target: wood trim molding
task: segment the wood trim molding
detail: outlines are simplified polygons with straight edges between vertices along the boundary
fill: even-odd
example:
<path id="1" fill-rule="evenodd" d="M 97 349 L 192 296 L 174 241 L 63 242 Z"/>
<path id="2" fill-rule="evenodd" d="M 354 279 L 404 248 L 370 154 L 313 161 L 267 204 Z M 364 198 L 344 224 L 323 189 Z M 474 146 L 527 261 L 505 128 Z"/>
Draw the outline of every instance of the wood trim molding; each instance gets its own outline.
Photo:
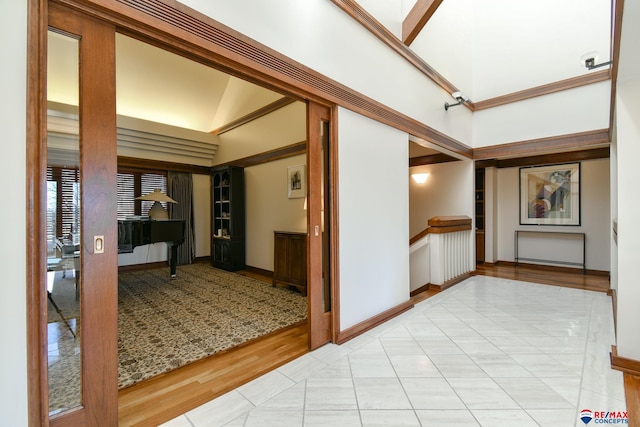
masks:
<path id="1" fill-rule="evenodd" d="M 408 46 L 412 43 L 443 1 L 444 0 L 418 0 L 404 20 L 402 24 L 402 40 L 404 44 Z"/>
<path id="2" fill-rule="evenodd" d="M 295 102 L 295 99 L 288 97 L 283 97 L 251 113 L 237 119 L 225 125 L 211 131 L 210 133 L 220 135 L 264 116 L 269 114 Z"/>
<path id="3" fill-rule="evenodd" d="M 434 284 L 429 284 L 429 289 L 434 290 L 440 292 L 445 290 L 463 281 L 472 276 L 471 272 L 468 272 L 447 281 L 442 284 L 438 285 Z"/>
<path id="4" fill-rule="evenodd" d="M 433 217 L 427 221 L 430 227 L 445 227 L 466 226 L 470 226 L 473 220 L 469 217 L 464 215 L 458 216 L 439 216 Z"/>
<path id="5" fill-rule="evenodd" d="M 369 319 L 355 325 L 337 334 L 336 344 L 342 344 L 391 319 L 413 308 L 414 304 L 409 300 L 385 311 Z"/>
<path id="6" fill-rule="evenodd" d="M 414 157 L 409 159 L 409 167 L 419 166 L 426 165 L 442 163 L 461 160 L 443 153 L 439 153 L 437 154 L 430 155 L 424 156 Z"/>
<path id="7" fill-rule="evenodd" d="M 586 272 L 581 268 L 577 268 L 560 266 L 528 263 L 519 262 L 518 266 L 524 267 L 535 270 L 544 271 L 550 271 L 555 272 L 577 274 L 582 276 Z M 595 270 L 587 269 L 586 274 L 605 277 L 610 276 L 610 272 L 603 270 Z M 515 262 L 511 261 L 498 260 L 492 265 L 499 266 L 503 266 L 516 267 Z M 603 290 L 595 290 L 599 292 L 606 292 Z M 492 264 L 485 262 L 485 264 Z"/>
<path id="8" fill-rule="evenodd" d="M 420 240 L 429 234 L 429 228 L 426 228 L 414 236 L 410 238 L 409 245 L 412 245 Z"/>
<path id="9" fill-rule="evenodd" d="M 42 177 L 42 172 L 46 170 L 46 109 L 46 75 L 40 71 L 47 67 L 47 46 L 48 4 L 47 0 L 29 0 L 27 6 L 27 85 L 26 138 L 27 142 L 26 163 L 26 191 L 27 199 L 26 226 L 26 261 L 25 268 L 26 290 L 26 315 L 27 393 L 27 407 L 28 425 L 32 427 L 49 425 L 48 407 L 47 356 L 47 333 L 46 318 L 41 314 L 47 311 L 47 301 L 42 294 L 41 284 L 46 282 L 45 273 L 42 267 L 46 261 L 45 246 L 40 243 L 46 240 L 42 213 L 46 204 L 46 177 Z"/>
<path id="10" fill-rule="evenodd" d="M 540 86 L 481 101 L 477 101 L 473 103 L 473 111 L 478 111 L 528 99 L 591 84 L 611 79 L 611 71 L 607 69 L 571 78 Z"/>
<path id="11" fill-rule="evenodd" d="M 215 166 L 229 165 L 243 167 L 249 167 L 277 160 L 298 155 L 302 155 L 306 153 L 307 145 L 306 141 L 302 141 L 294 144 L 261 153 Z"/>
<path id="12" fill-rule="evenodd" d="M 410 292 L 410 296 L 413 297 L 429 290 L 430 288 L 430 284 L 428 283 Z"/>
<path id="13" fill-rule="evenodd" d="M 610 146 L 591 149 L 572 151 L 567 152 L 523 157 L 503 159 L 480 160 L 476 161 L 476 168 L 481 167 L 491 167 L 502 168 L 528 166 L 581 161 L 605 158 L 610 158 Z"/>
<path id="14" fill-rule="evenodd" d="M 614 320 L 614 333 L 617 338 L 617 293 L 616 289 L 609 289 L 608 293 L 606 294 L 612 298 L 613 322 Z"/>
<path id="15" fill-rule="evenodd" d="M 468 158 L 473 155 L 470 147 L 428 126 L 311 69 L 251 39 L 199 12 L 173 0 L 57 0 L 63 3 L 103 20 L 114 23 L 122 33 L 263 86 L 305 100 L 312 100 L 324 105 L 336 104 L 372 119 L 388 125 Z M 432 78 L 440 80 L 442 85 L 449 82 L 427 66 L 431 70 Z M 394 43 L 406 52 L 411 51 L 396 38 Z M 418 57 L 413 56 L 420 62 L 419 66 L 425 66 Z M 457 90 L 452 86 L 449 93 Z"/>
<path id="16" fill-rule="evenodd" d="M 617 347 L 613 345 L 610 355 L 611 365 L 612 369 L 614 369 L 636 376 L 640 376 L 640 361 L 619 356 L 617 353 Z"/>
<path id="17" fill-rule="evenodd" d="M 429 227 L 421 231 L 410 239 L 409 244 L 412 245 L 424 237 L 429 234 L 442 234 L 461 231 L 471 230 L 472 219 L 466 216 L 437 216 L 428 220 Z"/>
<path id="18" fill-rule="evenodd" d="M 473 149 L 473 158 L 478 160 L 517 156 L 555 151 L 563 151 L 575 149 L 586 148 L 610 143 L 609 133 L 609 129 L 595 130 L 562 135 L 542 138 L 525 141 L 502 144 L 478 148 Z"/>
<path id="19" fill-rule="evenodd" d="M 460 231 L 464 231 L 471 230 L 471 224 L 466 225 L 447 226 L 441 227 L 429 227 L 429 234 L 444 234 L 456 232 Z"/>
<path id="20" fill-rule="evenodd" d="M 146 170 L 183 172 L 206 175 L 210 175 L 212 169 L 211 167 L 191 165 L 187 164 L 138 158 L 122 156 L 118 156 L 118 168 L 125 168 L 127 169 L 144 171 Z"/>
<path id="21" fill-rule="evenodd" d="M 451 83 L 406 46 L 412 42 L 422 28 L 426 24 L 443 0 L 419 0 L 403 22 L 403 43 L 353 0 L 330 0 L 379 39 L 429 78 L 437 85 L 450 94 L 459 90 Z M 467 101 L 462 104 L 472 111 L 476 111 L 553 93 L 602 81 L 612 78 L 611 70 L 603 70 L 548 84 L 477 102 Z M 616 12 L 621 8 L 618 1 Z M 616 28 L 621 27 L 616 22 Z"/>
<path id="22" fill-rule="evenodd" d="M 330 0 L 337 6 L 363 26 L 380 40 L 424 74 L 437 85 L 450 94 L 459 90 L 434 69 L 430 66 L 421 58 L 412 51 L 378 21 L 353 0 Z M 442 0 L 435 0 L 437 2 L 441 4 Z"/>
<path id="23" fill-rule="evenodd" d="M 624 4 L 624 0 L 615 1 L 614 19 L 611 40 L 611 50 L 613 58 L 612 59 L 613 63 L 611 69 L 612 82 L 611 87 L 610 112 L 609 128 L 610 132 L 610 139 L 612 139 L 614 126 L 617 85 L 617 81 L 619 66 L 621 36 Z"/>

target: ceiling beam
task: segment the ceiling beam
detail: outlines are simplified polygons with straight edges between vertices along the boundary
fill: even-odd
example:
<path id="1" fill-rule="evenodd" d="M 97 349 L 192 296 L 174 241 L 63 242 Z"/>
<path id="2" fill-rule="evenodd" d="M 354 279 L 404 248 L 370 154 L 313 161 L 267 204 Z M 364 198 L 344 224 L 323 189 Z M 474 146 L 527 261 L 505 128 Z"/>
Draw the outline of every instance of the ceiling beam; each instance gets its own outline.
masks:
<path id="1" fill-rule="evenodd" d="M 239 118 L 229 123 L 211 131 L 209 133 L 216 135 L 219 135 L 241 126 L 262 117 L 288 105 L 296 101 L 289 97 L 283 97 L 253 112 Z"/>
<path id="2" fill-rule="evenodd" d="M 269 162 L 294 156 L 306 154 L 307 145 L 305 140 L 291 145 L 278 148 L 254 155 L 239 159 L 223 164 L 222 165 L 227 165 L 243 167 L 245 168 Z M 216 165 L 216 167 L 221 166 L 221 165 Z"/>
<path id="3" fill-rule="evenodd" d="M 583 86 L 611 79 L 611 73 L 609 69 L 594 72 L 544 85 L 485 100 L 476 102 L 472 104 L 472 110 L 477 111 L 524 100 L 565 90 Z"/>
<path id="4" fill-rule="evenodd" d="M 412 51 L 378 21 L 361 7 L 358 3 L 352 0 L 330 0 L 337 6 L 368 30 L 380 40 L 406 60 L 449 94 L 459 91 L 453 84 L 446 79 Z"/>
<path id="5" fill-rule="evenodd" d="M 561 135 L 524 141 L 495 145 L 473 149 L 473 159 L 477 160 L 524 156 L 554 152 L 592 148 L 596 146 L 610 143 L 609 132 L 609 128 Z"/>
<path id="6" fill-rule="evenodd" d="M 476 168 L 492 167 L 501 168 L 531 166 L 548 164 L 573 162 L 590 160 L 606 158 L 610 158 L 610 147 L 601 147 L 597 148 L 557 153 L 523 157 L 504 159 L 478 160 L 474 163 Z"/>
<path id="7" fill-rule="evenodd" d="M 402 40 L 404 44 L 408 46 L 412 43 L 443 1 L 444 0 L 418 0 L 402 23 Z"/>
<path id="8" fill-rule="evenodd" d="M 443 153 L 436 154 L 414 157 L 409 159 L 409 167 L 419 166 L 433 164 L 442 163 L 461 160 Z"/>

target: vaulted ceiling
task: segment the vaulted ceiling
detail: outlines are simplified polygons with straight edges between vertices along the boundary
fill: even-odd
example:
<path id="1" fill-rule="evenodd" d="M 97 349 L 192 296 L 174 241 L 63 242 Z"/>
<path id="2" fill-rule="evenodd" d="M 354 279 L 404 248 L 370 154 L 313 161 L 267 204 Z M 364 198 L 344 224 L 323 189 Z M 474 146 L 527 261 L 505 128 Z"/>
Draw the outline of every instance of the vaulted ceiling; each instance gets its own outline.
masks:
<path id="1" fill-rule="evenodd" d="M 470 99 L 466 107 L 473 109 L 487 108 L 515 100 L 524 93 L 539 93 L 541 87 L 550 90 L 567 80 L 583 84 L 593 80 L 609 78 L 609 65 L 589 71 L 584 64 L 585 57 L 594 57 L 597 64 L 609 61 L 613 58 L 612 39 L 612 0 L 540 0 L 533 2 L 505 0 L 365 0 L 331 0 L 337 5 L 449 92 L 460 91 Z M 122 35 L 117 36 L 117 90 L 119 114 L 206 132 L 214 131 L 278 101 L 282 95 Z M 49 100 L 70 103 L 61 95 L 70 93 L 68 72 L 63 61 L 49 63 Z M 74 52 L 62 38 L 50 37 L 50 46 L 60 59 Z"/>

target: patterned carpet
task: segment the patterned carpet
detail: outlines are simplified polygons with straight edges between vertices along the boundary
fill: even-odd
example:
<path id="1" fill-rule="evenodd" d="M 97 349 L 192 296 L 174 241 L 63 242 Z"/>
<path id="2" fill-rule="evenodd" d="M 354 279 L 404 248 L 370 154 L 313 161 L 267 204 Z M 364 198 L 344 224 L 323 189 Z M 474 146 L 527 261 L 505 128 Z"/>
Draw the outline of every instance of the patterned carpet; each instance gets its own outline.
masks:
<path id="1" fill-rule="evenodd" d="M 304 320 L 307 316 L 307 300 L 298 292 L 282 287 L 272 287 L 269 283 L 237 274 L 215 269 L 209 265 L 200 263 L 178 267 L 177 278 L 171 279 L 166 268 L 123 273 L 119 275 L 118 299 L 119 319 L 118 347 L 119 359 L 119 388 L 124 388 L 144 380 Z M 79 402 L 79 387 L 75 386 L 80 363 L 65 363 L 61 360 L 50 362 L 50 409 L 69 408 L 70 402 Z M 65 353 L 78 355 L 72 339 L 57 343 L 61 346 L 72 345 Z M 68 303 L 60 298 L 56 302 L 61 308 Z"/>
<path id="2" fill-rule="evenodd" d="M 170 279 L 167 269 L 150 270 L 121 274 L 119 278 L 119 387 L 123 388 L 143 380 L 213 354 L 306 319 L 307 313 L 307 301 L 300 293 L 237 274 L 215 269 L 205 263 L 179 267 L 177 279 Z"/>

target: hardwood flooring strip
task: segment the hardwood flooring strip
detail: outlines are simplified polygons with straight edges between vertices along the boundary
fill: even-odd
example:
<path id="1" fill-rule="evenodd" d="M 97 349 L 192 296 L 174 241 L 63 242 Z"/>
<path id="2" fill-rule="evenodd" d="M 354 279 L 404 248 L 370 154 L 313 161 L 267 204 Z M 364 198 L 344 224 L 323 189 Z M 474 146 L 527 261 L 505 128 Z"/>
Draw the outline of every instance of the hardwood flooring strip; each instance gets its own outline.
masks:
<path id="1" fill-rule="evenodd" d="M 608 292 L 610 287 L 609 277 L 601 274 L 582 274 L 582 270 L 576 269 L 571 269 L 548 266 L 521 265 L 516 267 L 512 264 L 508 264 L 504 265 L 500 263 L 493 264 L 486 263 L 477 265 L 476 270 L 474 274 L 538 283 L 571 288 L 602 292 Z"/>
<path id="2" fill-rule="evenodd" d="M 249 345 L 239 347 L 158 376 L 125 389 L 119 391 L 119 426 L 156 426 L 199 406 L 260 376 L 308 352 L 307 324 L 301 324 L 253 342 Z"/>
<path id="3" fill-rule="evenodd" d="M 628 414 L 628 426 L 640 426 L 640 377 L 624 373 L 624 381 L 626 402 Z"/>

